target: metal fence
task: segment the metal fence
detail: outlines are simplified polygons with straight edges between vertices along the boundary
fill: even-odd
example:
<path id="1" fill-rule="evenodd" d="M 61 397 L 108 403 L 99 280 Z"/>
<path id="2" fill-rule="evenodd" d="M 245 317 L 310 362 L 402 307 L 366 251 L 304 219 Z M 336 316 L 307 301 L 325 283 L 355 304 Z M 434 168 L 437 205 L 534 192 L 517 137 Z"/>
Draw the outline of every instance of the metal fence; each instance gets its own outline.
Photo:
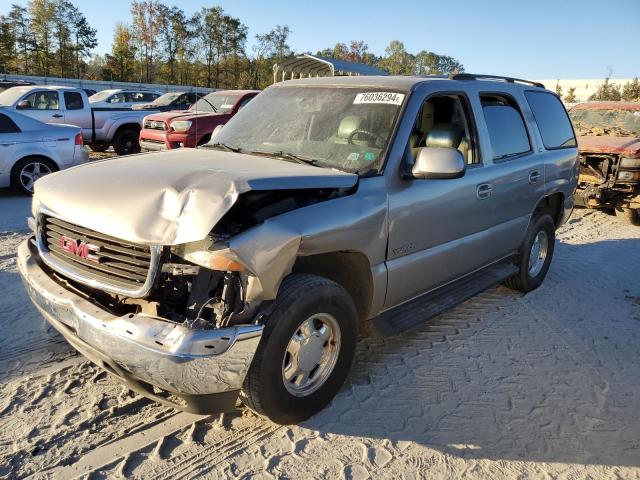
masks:
<path id="1" fill-rule="evenodd" d="M 66 86 L 70 87 L 92 89 L 98 91 L 109 89 L 122 89 L 138 88 L 162 92 L 185 91 L 210 92 L 216 91 L 216 89 L 194 86 L 176 85 L 150 84 L 129 82 L 107 81 L 102 81 L 51 77 L 20 75 L 4 74 L 0 74 L 0 80 L 9 81 L 24 81 L 31 82 L 38 85 L 45 85 Z"/>

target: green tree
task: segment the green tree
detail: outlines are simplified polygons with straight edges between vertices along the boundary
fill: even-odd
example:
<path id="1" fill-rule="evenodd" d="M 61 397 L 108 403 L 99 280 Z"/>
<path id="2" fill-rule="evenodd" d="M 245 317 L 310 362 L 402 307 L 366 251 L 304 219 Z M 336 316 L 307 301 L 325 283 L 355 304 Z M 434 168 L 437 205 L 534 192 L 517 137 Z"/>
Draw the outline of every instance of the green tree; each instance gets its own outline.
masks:
<path id="1" fill-rule="evenodd" d="M 416 74 L 441 75 L 447 75 L 456 73 L 460 73 L 464 71 L 464 66 L 452 57 L 438 54 L 424 50 L 415 55 L 416 65 Z"/>
<path id="2" fill-rule="evenodd" d="M 52 60 L 52 45 L 54 41 L 53 34 L 54 30 L 55 8 L 54 3 L 49 0 L 32 0 L 28 5 L 29 14 L 31 21 L 31 34 L 34 47 L 35 58 L 39 66 L 39 70 L 33 73 L 39 73 L 49 77 Z"/>
<path id="3" fill-rule="evenodd" d="M 15 55 L 12 64 L 16 72 L 25 74 L 30 72 L 31 58 L 34 48 L 34 43 L 31 34 L 31 20 L 27 8 L 13 4 L 8 15 L 8 19 L 12 34 L 13 40 L 15 45 L 14 49 Z"/>
<path id="4" fill-rule="evenodd" d="M 620 87 L 614 84 L 610 83 L 610 79 L 608 76 L 603 83 L 599 87 L 597 91 L 589 97 L 589 100 L 604 101 L 621 101 L 621 94 Z"/>
<path id="5" fill-rule="evenodd" d="M 122 23 L 116 23 L 114 30 L 114 34 L 111 53 L 107 55 L 104 77 L 109 80 L 128 81 L 132 80 L 135 73 L 135 58 L 137 53 L 134 36 L 130 27 Z"/>
<path id="6" fill-rule="evenodd" d="M 15 53 L 14 50 L 15 46 L 13 34 L 10 21 L 6 16 L 0 14 L 0 72 L 8 74 L 11 63 L 15 57 Z"/>
<path id="7" fill-rule="evenodd" d="M 393 75 L 411 75 L 415 73 L 416 67 L 416 60 L 414 56 L 407 52 L 403 43 L 397 40 L 392 40 L 385 50 L 385 57 L 380 62 L 380 67 L 384 69 L 389 73 Z"/>
<path id="8" fill-rule="evenodd" d="M 622 92 L 622 99 L 626 101 L 640 101 L 640 83 L 637 76 L 631 82 L 627 82 L 623 87 Z"/>
<path id="9" fill-rule="evenodd" d="M 160 38 L 160 44 L 164 53 L 163 58 L 166 62 L 168 69 L 167 79 L 168 83 L 174 83 L 175 77 L 176 63 L 179 49 L 183 48 L 185 42 L 189 41 L 186 25 L 187 25 L 187 19 L 183 10 L 178 7 L 168 7 L 163 4 L 159 4 L 159 26 L 158 30 Z"/>
<path id="10" fill-rule="evenodd" d="M 567 93 L 564 98 L 564 102 L 570 104 L 578 102 L 577 101 L 575 95 L 575 93 L 576 87 L 569 87 Z"/>
<path id="11" fill-rule="evenodd" d="M 562 87 L 559 82 L 559 80 L 558 78 L 555 89 L 555 93 L 560 97 L 562 97 L 563 93 L 563 91 Z"/>
<path id="12" fill-rule="evenodd" d="M 141 65 L 144 65 L 144 78 L 147 83 L 152 83 L 154 74 L 153 69 L 154 57 L 157 47 L 160 24 L 160 3 L 156 0 L 132 0 L 131 5 L 131 9 L 133 32 L 139 46 L 140 59 Z"/>
<path id="13" fill-rule="evenodd" d="M 82 70 L 84 63 L 84 59 L 90 57 L 91 51 L 98 45 L 97 38 L 97 31 L 89 25 L 88 21 L 84 15 L 75 7 L 71 11 L 71 29 L 74 39 L 73 47 L 75 63 L 75 70 L 76 78 L 81 78 Z"/>

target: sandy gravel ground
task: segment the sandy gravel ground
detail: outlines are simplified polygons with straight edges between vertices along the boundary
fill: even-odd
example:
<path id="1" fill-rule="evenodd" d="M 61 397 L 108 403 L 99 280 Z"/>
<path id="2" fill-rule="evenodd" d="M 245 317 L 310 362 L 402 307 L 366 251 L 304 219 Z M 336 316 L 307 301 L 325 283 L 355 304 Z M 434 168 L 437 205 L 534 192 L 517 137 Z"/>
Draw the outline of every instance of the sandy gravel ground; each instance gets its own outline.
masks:
<path id="1" fill-rule="evenodd" d="M 0 194 L 0 341 L 0 478 L 192 478 L 438 478 L 560 478 L 640 478 L 640 229 L 598 212 L 577 211 L 560 233 L 553 265 L 543 286 L 525 297 L 499 286 L 424 325 L 395 338 L 366 338 L 359 343 L 356 364 L 347 384 L 328 408 L 302 425 L 283 428 L 245 411 L 223 418 L 194 416 L 168 409 L 135 395 L 68 348 L 58 335 L 48 329 L 30 304 L 16 272 L 14 251 L 25 234 L 18 221 L 28 209 L 27 200 Z"/>

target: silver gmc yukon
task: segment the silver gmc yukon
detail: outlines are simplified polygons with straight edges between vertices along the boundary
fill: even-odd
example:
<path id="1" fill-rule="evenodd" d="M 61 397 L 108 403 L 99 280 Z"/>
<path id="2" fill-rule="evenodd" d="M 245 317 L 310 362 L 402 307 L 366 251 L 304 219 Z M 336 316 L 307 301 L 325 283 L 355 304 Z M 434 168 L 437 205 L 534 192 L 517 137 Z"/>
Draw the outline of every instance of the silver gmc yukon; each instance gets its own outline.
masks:
<path id="1" fill-rule="evenodd" d="M 278 423 L 299 422 L 323 408 L 341 388 L 352 363 L 359 331 L 389 335 L 405 330 L 500 282 L 526 293 L 542 284 L 554 253 L 554 232 L 572 212 L 578 169 L 576 139 L 566 112 L 558 97 L 539 84 L 511 78 L 461 74 L 450 77 L 337 77 L 293 80 L 276 84 L 257 96 L 202 148 L 177 150 L 99 162 L 48 175 L 36 183 L 31 224 L 34 234 L 19 247 L 19 269 L 35 306 L 72 346 L 137 392 L 176 408 L 202 414 L 233 410 L 238 400 Z"/>

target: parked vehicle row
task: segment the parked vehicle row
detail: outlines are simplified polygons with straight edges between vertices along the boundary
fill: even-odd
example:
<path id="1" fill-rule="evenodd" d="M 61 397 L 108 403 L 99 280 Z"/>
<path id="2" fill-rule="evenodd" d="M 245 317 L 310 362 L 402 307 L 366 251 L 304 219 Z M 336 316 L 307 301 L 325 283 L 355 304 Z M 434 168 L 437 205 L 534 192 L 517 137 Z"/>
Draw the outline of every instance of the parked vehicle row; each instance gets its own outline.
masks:
<path id="1" fill-rule="evenodd" d="M 272 85 L 243 108 L 230 93 L 215 92 L 212 112 L 148 119 L 165 125 L 161 139 L 168 151 L 115 159 L 48 175 L 35 183 L 33 235 L 18 247 L 18 267 L 30 296 L 39 311 L 76 349 L 136 391 L 166 405 L 201 414 L 234 409 L 238 397 L 253 410 L 279 423 L 299 422 L 323 408 L 339 390 L 353 362 L 358 333 L 366 323 L 387 335 L 403 331 L 500 282 L 525 293 L 540 286 L 554 254 L 555 231 L 571 215 L 578 176 L 578 146 L 569 118 L 558 96 L 538 84 L 517 79 L 460 74 L 448 79 L 428 77 L 342 77 L 293 80 Z M 170 139 L 180 122 L 188 133 L 202 117 L 238 111 L 201 149 L 174 149 Z"/>
<path id="2" fill-rule="evenodd" d="M 140 133 L 140 146 L 143 151 L 155 151 L 186 147 L 194 148 L 208 142 L 215 128 L 224 124 L 253 99 L 259 92 L 255 90 L 226 90 L 212 93 L 201 98 L 185 112 L 171 112 L 151 114 L 145 118 L 143 128 Z"/>
<path id="3" fill-rule="evenodd" d="M 16 191 L 27 194 L 33 194 L 34 182 L 43 176 L 59 170 L 84 163 L 88 160 L 88 152 L 84 145 L 80 127 L 65 125 L 53 125 L 44 123 L 13 111 L 0 109 L 0 187 L 13 187 Z"/>

